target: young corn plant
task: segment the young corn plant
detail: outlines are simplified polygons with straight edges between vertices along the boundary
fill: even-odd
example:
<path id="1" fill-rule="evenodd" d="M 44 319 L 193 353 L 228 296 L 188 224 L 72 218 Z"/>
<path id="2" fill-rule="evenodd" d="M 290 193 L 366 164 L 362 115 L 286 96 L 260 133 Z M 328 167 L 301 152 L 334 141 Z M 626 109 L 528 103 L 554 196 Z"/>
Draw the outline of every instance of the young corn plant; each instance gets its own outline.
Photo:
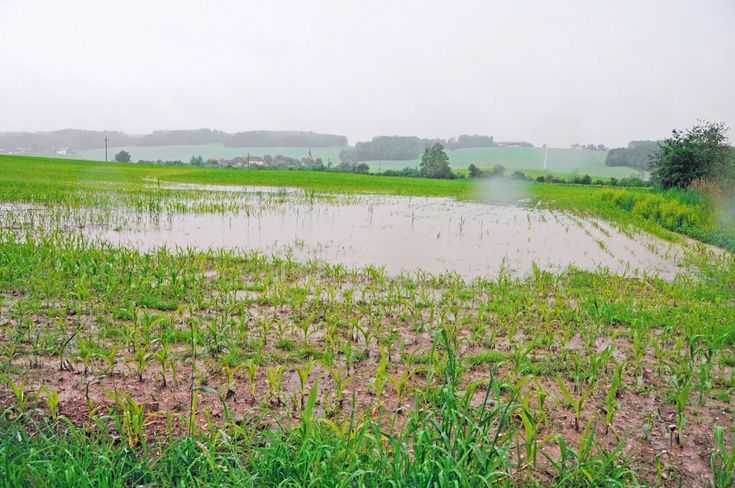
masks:
<path id="1" fill-rule="evenodd" d="M 606 413 L 605 422 L 605 433 L 607 434 L 613 422 L 615 414 L 621 406 L 617 400 L 621 384 L 624 365 L 621 363 L 617 363 L 612 378 L 610 387 L 606 396 L 605 415 Z"/>
<path id="2" fill-rule="evenodd" d="M 13 341 L 9 343 L 0 343 L 0 371 L 5 372 L 9 372 L 12 367 L 12 361 L 20 352 L 19 343 Z"/>
<path id="3" fill-rule="evenodd" d="M 364 351 L 365 357 L 370 357 L 370 344 L 373 334 L 370 328 L 370 325 L 368 324 L 363 327 L 356 322 L 355 325 L 358 332 L 362 337 L 365 345 L 365 349 Z"/>
<path id="4" fill-rule="evenodd" d="M 611 353 L 611 346 L 607 345 L 600 353 L 589 353 L 589 362 L 587 370 L 587 379 L 589 383 L 596 384 L 601 373 L 607 366 Z"/>
<path id="5" fill-rule="evenodd" d="M 239 366 L 229 366 L 225 365 L 223 368 L 223 372 L 225 376 L 225 393 L 224 398 L 228 400 L 235 396 L 235 379 L 236 375 L 240 368 Z"/>
<path id="6" fill-rule="evenodd" d="M 161 343 L 161 345 L 157 351 L 153 354 L 153 358 L 159 365 L 161 369 L 160 374 L 162 381 L 161 387 L 166 389 L 167 385 L 167 373 L 170 364 L 174 362 L 169 353 L 168 347 L 165 343 Z"/>
<path id="7" fill-rule="evenodd" d="M 134 352 L 130 361 L 134 366 L 139 382 L 143 383 L 144 379 L 143 376 L 148 366 L 155 356 L 151 353 L 148 345 L 139 345 Z"/>
<path id="8" fill-rule="evenodd" d="M 175 357 L 171 357 L 169 360 L 169 368 L 171 372 L 171 378 L 174 384 L 174 385 L 178 386 L 178 378 L 177 374 L 178 368 L 178 363 Z"/>
<path id="9" fill-rule="evenodd" d="M 311 387 L 309 393 L 308 399 L 302 408 L 301 415 L 301 427 L 302 439 L 305 440 L 309 438 L 313 430 L 314 421 L 313 412 L 318 398 L 319 378 L 317 377 Z"/>
<path id="10" fill-rule="evenodd" d="M 408 389 L 408 384 L 413 374 L 411 370 L 405 370 L 402 374 L 393 376 L 389 374 L 388 378 L 396 394 L 397 407 L 396 412 L 399 413 L 403 413 L 403 405 Z"/>
<path id="11" fill-rule="evenodd" d="M 91 395 L 90 394 L 90 386 L 92 382 L 90 379 L 85 385 L 85 400 L 87 408 L 87 417 L 89 422 L 93 424 L 97 416 L 98 412 L 102 411 L 103 405 L 99 405 L 95 406 Z"/>
<path id="12" fill-rule="evenodd" d="M 537 418 L 533 415 L 533 410 L 530 405 L 531 392 L 520 398 L 521 407 L 519 413 L 523 425 L 526 454 L 526 462 L 529 470 L 533 470 L 536 464 L 537 458 L 537 451 L 538 443 L 537 438 L 540 425 Z"/>
<path id="13" fill-rule="evenodd" d="M 59 416 L 59 394 L 57 390 L 54 390 L 47 387 L 43 387 L 44 395 L 44 400 L 50 416 L 52 420 L 57 420 Z"/>
<path id="14" fill-rule="evenodd" d="M 344 399 L 344 391 L 347 385 L 355 379 L 355 376 L 350 376 L 348 372 L 333 366 L 327 366 L 327 370 L 334 383 L 334 397 L 340 409 L 343 407 Z"/>
<path id="15" fill-rule="evenodd" d="M 379 363 L 375 371 L 375 376 L 371 379 L 371 383 L 374 389 L 377 403 L 376 407 L 380 407 L 382 404 L 382 398 L 384 386 L 388 380 L 387 369 L 387 359 L 384 351 L 381 347 L 381 354 Z"/>
<path id="16" fill-rule="evenodd" d="M 712 476 L 712 486 L 715 488 L 729 488 L 735 486 L 735 442 L 732 442 L 729 448 L 726 446 L 725 439 L 726 429 L 720 426 L 716 426 L 714 432 L 714 448 L 710 458 L 710 472 Z"/>
<path id="17" fill-rule="evenodd" d="M 631 338 L 632 342 L 634 371 L 635 375 L 638 378 L 642 373 L 642 361 L 646 353 L 646 338 L 640 329 L 635 329 L 632 334 Z"/>
<path id="18" fill-rule="evenodd" d="M 675 426 L 672 430 L 672 437 L 675 437 L 678 445 L 683 448 L 683 432 L 686 421 L 685 413 L 685 409 L 688 403 L 690 391 L 692 387 L 691 377 L 687 375 L 681 376 L 673 375 L 671 379 L 671 383 L 674 388 L 674 397 L 676 408 Z"/>
<path id="19" fill-rule="evenodd" d="M 115 367 L 117 363 L 117 356 L 119 349 L 119 345 L 113 344 L 104 352 L 99 353 L 104 363 L 105 369 L 105 375 L 110 376 L 115 376 Z"/>
<path id="20" fill-rule="evenodd" d="M 346 340 L 343 345 L 342 350 L 344 357 L 347 374 L 349 375 L 352 362 L 352 340 Z"/>
<path id="21" fill-rule="evenodd" d="M 253 359 L 249 359 L 245 364 L 245 366 L 249 387 L 249 391 L 251 396 L 253 400 L 255 400 L 256 390 L 256 384 L 255 380 L 256 372 L 257 367 L 255 361 Z"/>
<path id="22" fill-rule="evenodd" d="M 309 344 L 309 337 L 313 332 L 313 328 L 315 324 L 315 317 L 310 315 L 299 321 L 299 327 L 302 333 L 303 337 L 304 344 Z"/>
<path id="23" fill-rule="evenodd" d="M 301 409 L 304 409 L 306 390 L 307 383 L 312 370 L 314 365 L 314 361 L 309 360 L 302 366 L 297 366 L 296 371 L 299 379 L 300 395 L 300 401 Z"/>
<path id="24" fill-rule="evenodd" d="M 573 408 L 574 414 L 574 423 L 575 429 L 578 433 L 580 430 L 580 424 L 582 411 L 585 401 L 593 395 L 595 389 L 591 388 L 584 394 L 576 396 L 568 389 L 561 378 L 557 377 L 557 383 L 562 394 L 563 400 L 567 407 Z"/>
<path id="25" fill-rule="evenodd" d="M 66 356 L 66 352 L 69 345 L 74 338 L 77 334 L 77 331 L 75 331 L 57 345 L 56 353 L 59 358 L 59 371 L 73 371 L 73 365 Z"/>
<path id="26" fill-rule="evenodd" d="M 25 413 L 27 409 L 29 401 L 29 393 L 27 392 L 25 383 L 17 383 L 8 376 L 2 376 L 0 379 L 1 382 L 5 383 L 10 390 L 13 396 L 14 402 L 13 410 L 16 415 L 21 415 Z"/>
<path id="27" fill-rule="evenodd" d="M 92 361 L 95 356 L 95 346 L 93 342 L 90 338 L 86 337 L 79 340 L 78 345 L 78 349 L 77 360 L 81 362 L 84 367 L 83 374 L 86 375 L 88 374 L 89 367 Z"/>
<path id="28" fill-rule="evenodd" d="M 145 446 L 145 437 L 144 430 L 146 417 L 144 404 L 138 403 L 129 395 L 124 393 L 120 394 L 117 390 L 110 396 L 113 400 L 118 408 L 117 415 L 113 415 L 113 419 L 117 430 L 127 441 L 127 445 L 131 448 L 140 445 Z"/>
<path id="29" fill-rule="evenodd" d="M 273 365 L 275 366 L 266 367 L 266 376 L 268 383 L 268 393 L 267 400 L 281 406 L 283 403 L 281 397 L 282 384 L 284 369 L 283 365 Z"/>

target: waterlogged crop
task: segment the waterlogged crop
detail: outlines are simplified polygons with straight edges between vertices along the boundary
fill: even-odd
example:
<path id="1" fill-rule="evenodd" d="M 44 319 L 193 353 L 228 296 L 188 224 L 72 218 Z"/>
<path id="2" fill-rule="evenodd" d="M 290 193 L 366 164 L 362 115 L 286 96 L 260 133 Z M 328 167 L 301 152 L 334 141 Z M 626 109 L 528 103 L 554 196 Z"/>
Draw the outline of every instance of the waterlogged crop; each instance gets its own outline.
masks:
<path id="1" fill-rule="evenodd" d="M 389 274 L 378 266 L 352 267 L 318 261 L 301 262 L 288 255 L 223 250 L 159 249 L 149 252 L 109 245 L 65 230 L 81 213 L 64 213 L 63 198 L 71 189 L 51 182 L 19 184 L 20 195 L 44 195 L 56 220 L 38 221 L 17 211 L 0 232 L 0 478 L 9 486 L 91 484 L 121 486 L 161 485 L 468 486 L 633 486 L 659 483 L 686 486 L 732 486 L 735 373 L 735 258 L 699 247 L 687 257 L 689 267 L 673 280 L 570 268 L 554 274 L 537 267 L 525 278 L 503 270 L 496 276 L 469 280 L 454 272 Z M 91 186 L 69 196 L 68 206 L 110 212 L 139 200 L 153 215 L 182 198 L 166 187 L 140 193 L 133 178 L 106 202 Z M 194 211 L 190 201 L 174 211 Z"/>

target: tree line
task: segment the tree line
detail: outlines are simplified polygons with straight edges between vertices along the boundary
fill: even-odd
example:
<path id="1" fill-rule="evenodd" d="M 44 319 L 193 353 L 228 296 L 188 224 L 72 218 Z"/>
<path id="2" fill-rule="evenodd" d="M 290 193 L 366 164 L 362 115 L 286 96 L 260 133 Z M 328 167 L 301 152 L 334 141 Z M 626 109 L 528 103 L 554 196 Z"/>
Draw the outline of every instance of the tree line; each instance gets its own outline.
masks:
<path id="1" fill-rule="evenodd" d="M 735 191 L 735 148 L 730 146 L 727 134 L 729 128 L 722 122 L 699 121 L 690 128 L 682 130 L 674 129 L 670 137 L 660 141 L 631 141 L 626 148 L 612 149 L 607 155 L 606 166 L 627 166 L 643 170 L 650 170 L 652 183 L 664 189 L 673 188 L 685 189 L 704 184 L 729 193 Z"/>
<path id="2" fill-rule="evenodd" d="M 659 142 L 655 141 L 642 140 L 640 141 L 631 141 L 626 148 L 615 148 L 610 150 L 606 157 L 605 164 L 608 166 L 625 166 L 635 168 L 644 171 L 649 170 L 650 157 L 658 150 Z"/>
<path id="3" fill-rule="evenodd" d="M 376 136 L 369 141 L 357 142 L 354 147 L 345 148 L 340 153 L 340 158 L 342 162 L 351 163 L 366 161 L 393 160 L 399 161 L 414 160 L 419 158 L 424 150 L 440 143 L 443 148 L 450 149 L 489 147 L 499 146 L 494 140 L 493 136 L 477 135 L 464 135 L 446 139 L 435 139 L 421 138 L 414 136 Z"/>

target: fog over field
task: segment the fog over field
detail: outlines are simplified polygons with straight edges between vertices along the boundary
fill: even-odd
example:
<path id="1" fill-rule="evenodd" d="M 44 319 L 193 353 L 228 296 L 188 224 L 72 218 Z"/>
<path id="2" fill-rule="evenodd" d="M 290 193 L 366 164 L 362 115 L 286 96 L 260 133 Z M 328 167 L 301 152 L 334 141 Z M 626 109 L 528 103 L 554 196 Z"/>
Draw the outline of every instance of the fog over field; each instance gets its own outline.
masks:
<path id="1" fill-rule="evenodd" d="M 562 148 L 579 141 L 621 146 L 633 139 L 662 139 L 675 127 L 685 127 L 698 118 L 735 123 L 735 99 L 730 95 L 735 84 L 735 53 L 724 47 L 735 45 L 735 3 L 729 0 L 690 1 L 518 2 L 395 2 L 313 1 L 248 2 L 222 1 L 215 4 L 196 1 L 60 2 L 48 0 L 0 0 L 0 131 L 33 131 L 65 128 L 114 129 L 137 134 L 157 129 L 212 127 L 228 131 L 256 129 L 296 129 L 348 135 L 351 143 L 384 133 L 439 137 L 465 133 L 493 134 L 497 140 L 525 140 Z"/>

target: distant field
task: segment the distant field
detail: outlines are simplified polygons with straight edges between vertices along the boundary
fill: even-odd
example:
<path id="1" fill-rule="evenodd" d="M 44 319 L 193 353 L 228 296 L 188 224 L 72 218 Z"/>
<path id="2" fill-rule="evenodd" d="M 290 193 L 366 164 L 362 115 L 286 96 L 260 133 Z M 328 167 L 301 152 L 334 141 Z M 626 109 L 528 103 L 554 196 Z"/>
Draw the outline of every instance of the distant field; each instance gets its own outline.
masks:
<path id="1" fill-rule="evenodd" d="M 325 164 L 330 161 L 337 165 L 340 161 L 339 154 L 341 147 L 227 147 L 220 144 L 203 145 L 137 146 L 116 146 L 108 149 L 108 157 L 110 161 L 118 151 L 124 149 L 130 152 L 133 161 L 144 160 L 179 160 L 187 162 L 194 156 L 230 159 L 239 156 L 283 155 L 294 158 L 304 157 L 311 150 L 313 158 L 322 158 Z M 489 168 L 502 163 L 509 171 L 522 170 L 533 176 L 543 173 L 544 148 L 518 148 L 495 147 L 491 148 L 467 148 L 447 151 L 452 168 L 456 170 L 465 170 L 471 163 L 483 168 Z M 548 156 L 548 170 L 555 175 L 565 177 L 588 174 L 593 177 L 624 177 L 639 174 L 637 170 L 626 167 L 609 167 L 604 164 L 606 151 L 584 151 L 561 148 L 550 148 Z M 402 169 L 406 167 L 418 167 L 420 159 L 400 161 L 368 161 L 372 172 Z M 74 158 L 101 161 L 105 159 L 104 149 L 92 149 L 77 152 Z"/>
<path id="2" fill-rule="evenodd" d="M 467 148 L 447 151 L 453 169 L 466 169 L 470 164 L 474 164 L 481 168 L 488 168 L 500 163 L 511 171 L 519 170 L 526 171 L 543 171 L 544 148 L 518 148 L 494 147 L 492 148 Z M 622 177 L 638 174 L 637 170 L 625 167 L 609 167 L 604 164 L 606 155 L 606 151 L 587 151 L 558 148 L 550 148 L 548 155 L 548 170 L 554 174 L 559 175 L 589 174 L 594 177 Z M 401 169 L 407 167 L 418 167 L 420 159 L 405 161 L 368 161 L 372 171 L 382 171 L 390 169 Z"/>
<path id="3" fill-rule="evenodd" d="M 221 158 L 230 159 L 237 157 L 270 155 L 275 156 L 279 154 L 289 157 L 298 158 L 306 156 L 310 150 L 314 158 L 322 158 L 326 165 L 329 160 L 338 163 L 341 147 L 227 147 L 221 144 L 208 144 L 205 145 L 140 146 L 117 146 L 108 148 L 108 156 L 111 160 L 116 153 L 123 149 L 129 152 L 133 161 L 144 160 L 180 160 L 188 163 L 193 156 L 201 156 L 205 159 L 210 158 Z M 74 158 L 101 161 L 105 160 L 105 152 L 103 148 L 78 151 Z"/>

